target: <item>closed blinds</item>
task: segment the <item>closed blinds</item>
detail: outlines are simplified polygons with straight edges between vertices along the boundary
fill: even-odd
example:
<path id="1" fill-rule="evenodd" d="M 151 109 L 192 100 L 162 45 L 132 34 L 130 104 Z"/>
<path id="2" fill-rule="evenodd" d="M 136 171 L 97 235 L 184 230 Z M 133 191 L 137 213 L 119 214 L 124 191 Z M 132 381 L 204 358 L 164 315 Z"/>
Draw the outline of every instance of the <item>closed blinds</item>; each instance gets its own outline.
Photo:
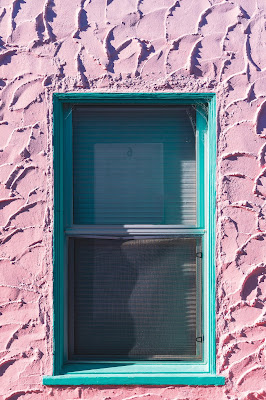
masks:
<path id="1" fill-rule="evenodd" d="M 73 111 L 73 163 L 74 167 L 73 176 L 74 209 L 73 214 L 74 224 L 118 225 L 131 224 L 173 224 L 191 226 L 196 225 L 196 167 L 195 134 L 191 121 L 195 116 L 192 108 L 134 106 L 106 107 L 75 107 Z"/>

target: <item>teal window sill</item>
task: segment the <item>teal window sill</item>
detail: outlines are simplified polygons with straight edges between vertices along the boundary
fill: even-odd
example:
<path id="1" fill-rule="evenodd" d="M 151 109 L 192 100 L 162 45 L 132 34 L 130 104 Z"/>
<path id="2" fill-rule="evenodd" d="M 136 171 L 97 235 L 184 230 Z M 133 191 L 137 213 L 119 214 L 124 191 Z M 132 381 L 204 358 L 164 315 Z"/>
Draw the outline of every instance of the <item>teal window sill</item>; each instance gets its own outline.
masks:
<path id="1" fill-rule="evenodd" d="M 169 374 L 165 373 L 151 374 L 116 374 L 118 375 L 110 374 L 103 374 L 96 370 L 89 372 L 89 374 L 69 373 L 63 375 L 51 376 L 43 376 L 43 385 L 186 385 L 199 386 L 203 385 L 207 386 L 212 385 L 219 386 L 225 384 L 225 378 L 221 376 L 206 374 L 197 375 L 195 374 Z"/>

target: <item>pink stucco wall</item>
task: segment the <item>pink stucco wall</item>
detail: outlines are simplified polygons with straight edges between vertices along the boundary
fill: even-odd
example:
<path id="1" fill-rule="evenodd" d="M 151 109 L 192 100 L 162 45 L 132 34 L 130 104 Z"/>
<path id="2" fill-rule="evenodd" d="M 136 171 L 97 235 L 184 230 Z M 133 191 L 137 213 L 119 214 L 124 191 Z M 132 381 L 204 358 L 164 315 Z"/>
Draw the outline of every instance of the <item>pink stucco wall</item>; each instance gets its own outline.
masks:
<path id="1" fill-rule="evenodd" d="M 238 0 L 230 1 L 206 0 L 0 0 L 0 84 L 1 92 L 0 115 L 0 176 L 1 234 L 0 259 L 1 263 L 0 292 L 0 398 L 6 400 L 53 399 L 129 400 L 148 399 L 199 400 L 259 400 L 266 399 L 266 384 L 263 378 L 264 370 L 265 318 L 263 305 L 265 300 L 266 214 L 266 0 Z M 52 372 L 52 238 L 53 222 L 52 113 L 52 93 L 65 91 L 152 92 L 156 91 L 179 92 L 216 92 L 218 101 L 217 214 L 217 371 L 226 377 L 226 385 L 222 387 L 43 387 L 41 376 Z"/>

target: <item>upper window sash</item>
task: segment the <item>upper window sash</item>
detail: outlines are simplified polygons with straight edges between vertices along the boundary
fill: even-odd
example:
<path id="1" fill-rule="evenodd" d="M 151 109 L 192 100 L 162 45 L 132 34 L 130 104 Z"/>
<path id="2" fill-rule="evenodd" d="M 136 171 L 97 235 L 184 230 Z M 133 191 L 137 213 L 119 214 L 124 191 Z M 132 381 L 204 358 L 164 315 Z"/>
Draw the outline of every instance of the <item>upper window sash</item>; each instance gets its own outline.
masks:
<path id="1" fill-rule="evenodd" d="M 176 229 L 192 228 L 205 229 L 205 200 L 204 196 L 205 192 L 205 179 L 204 175 L 205 163 L 205 153 L 204 148 L 207 135 L 207 121 L 206 106 L 199 105 L 195 106 L 196 110 L 196 182 L 196 223 L 192 225 L 172 224 L 173 225 L 165 224 L 163 225 L 165 229 L 175 228 Z M 65 229 L 75 226 L 78 230 L 78 224 L 75 224 L 73 218 L 73 133 L 73 106 L 65 104 L 63 109 L 64 117 L 64 154 L 69 155 L 64 158 L 64 194 L 64 209 L 66 210 L 64 214 L 64 225 Z M 123 224 L 129 229 L 134 226 L 141 228 L 151 227 L 160 229 L 163 226 L 159 224 L 157 225 L 141 224 Z M 104 225 L 90 225 L 86 224 L 83 227 L 90 230 L 90 229 L 94 230 L 96 226 L 100 227 Z M 114 227 L 114 231 L 117 225 L 109 225 Z M 108 226 L 105 223 L 104 226 Z"/>

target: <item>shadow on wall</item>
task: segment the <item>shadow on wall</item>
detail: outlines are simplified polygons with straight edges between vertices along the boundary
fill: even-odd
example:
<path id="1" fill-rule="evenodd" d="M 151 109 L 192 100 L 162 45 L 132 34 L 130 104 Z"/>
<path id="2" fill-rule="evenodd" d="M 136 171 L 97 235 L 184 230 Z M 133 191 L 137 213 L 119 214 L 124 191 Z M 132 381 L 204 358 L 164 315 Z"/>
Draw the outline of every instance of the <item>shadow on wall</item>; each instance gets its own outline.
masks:
<path id="1" fill-rule="evenodd" d="M 259 287 L 259 282 L 261 282 L 261 280 L 265 279 L 266 270 L 266 266 L 258 266 L 248 277 L 245 283 L 244 283 L 241 295 L 242 300 L 247 300 L 248 296 L 255 290 L 257 290 L 262 291 Z M 259 304 L 259 308 L 263 308 L 263 304 Z"/>
<path id="2" fill-rule="evenodd" d="M 261 135 L 266 136 L 266 102 L 264 102 L 259 112 L 257 123 L 257 134 Z"/>

